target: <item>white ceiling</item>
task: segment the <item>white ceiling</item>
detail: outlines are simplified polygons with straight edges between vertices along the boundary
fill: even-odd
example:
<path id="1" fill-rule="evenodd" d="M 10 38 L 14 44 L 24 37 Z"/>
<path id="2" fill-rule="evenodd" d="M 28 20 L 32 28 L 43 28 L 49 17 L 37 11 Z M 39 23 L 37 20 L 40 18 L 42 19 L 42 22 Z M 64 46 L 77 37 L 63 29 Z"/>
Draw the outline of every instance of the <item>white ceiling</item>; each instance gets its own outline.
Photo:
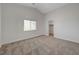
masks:
<path id="1" fill-rule="evenodd" d="M 20 3 L 20 5 L 22 5 L 32 7 L 37 9 L 41 12 L 43 13 L 47 13 L 61 7 L 67 5 L 66 3 Z"/>

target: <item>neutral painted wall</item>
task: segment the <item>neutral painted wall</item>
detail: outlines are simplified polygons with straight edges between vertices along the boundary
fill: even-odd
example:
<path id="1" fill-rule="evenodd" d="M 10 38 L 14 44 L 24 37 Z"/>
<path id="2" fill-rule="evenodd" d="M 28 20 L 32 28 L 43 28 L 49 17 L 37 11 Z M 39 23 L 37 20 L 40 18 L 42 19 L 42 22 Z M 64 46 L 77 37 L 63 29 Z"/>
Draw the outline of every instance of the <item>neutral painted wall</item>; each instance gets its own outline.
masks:
<path id="1" fill-rule="evenodd" d="M 55 37 L 63 39 L 72 41 L 77 42 L 79 43 L 79 4 L 68 4 L 68 5 L 60 8 L 47 14 L 45 19 L 47 20 L 46 23 L 46 34 L 48 34 L 48 22 L 49 20 L 53 20 L 54 28 L 54 35 Z"/>
<path id="2" fill-rule="evenodd" d="M 1 26 L 2 25 L 1 22 L 1 13 L 2 15 L 1 10 L 1 3 L 0 6 L 0 47 L 1 45 L 2 34 L 1 29 L 2 29 Z"/>
<path id="3" fill-rule="evenodd" d="M 27 7 L 16 4 L 4 4 L 2 5 L 3 11 L 3 16 L 2 14 L 3 22 L 2 20 L 3 26 L 2 24 L 3 30 L 3 37 L 2 42 L 3 44 L 6 43 L 12 42 L 20 40 L 29 38 L 41 35 L 44 35 L 44 28 L 45 30 L 44 26 L 45 28 L 44 23 L 44 17 L 43 19 L 44 15 L 37 10 L 31 7 Z M 36 31 L 32 31 L 24 32 L 24 28 L 23 30 L 24 24 L 23 23 L 25 19 L 28 19 L 37 21 L 37 30 Z"/>
<path id="4" fill-rule="evenodd" d="M 0 45 L 1 43 L 1 3 L 0 5 Z"/>

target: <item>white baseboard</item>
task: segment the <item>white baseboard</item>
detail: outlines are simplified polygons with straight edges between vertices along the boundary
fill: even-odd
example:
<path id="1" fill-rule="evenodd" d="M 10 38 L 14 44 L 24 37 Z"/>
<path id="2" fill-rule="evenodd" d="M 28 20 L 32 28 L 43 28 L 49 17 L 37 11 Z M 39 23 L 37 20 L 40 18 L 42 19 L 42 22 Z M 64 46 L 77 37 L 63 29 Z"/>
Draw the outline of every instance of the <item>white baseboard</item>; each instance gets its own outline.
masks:
<path id="1" fill-rule="evenodd" d="M 48 36 L 50 35 L 46 34 L 44 35 Z"/>
<path id="2" fill-rule="evenodd" d="M 54 37 L 57 38 L 64 40 L 70 41 L 76 43 L 78 43 L 79 45 L 79 41 L 76 41 L 68 38 L 64 38 L 56 36 Z"/>
<path id="3" fill-rule="evenodd" d="M 18 41 L 25 40 L 37 37 L 42 36 L 44 35 L 34 35 L 36 36 L 32 36 L 27 38 L 23 37 L 25 38 L 19 38 L 13 41 L 5 42 L 1 44 L 1 46 L 6 44 L 13 43 Z"/>

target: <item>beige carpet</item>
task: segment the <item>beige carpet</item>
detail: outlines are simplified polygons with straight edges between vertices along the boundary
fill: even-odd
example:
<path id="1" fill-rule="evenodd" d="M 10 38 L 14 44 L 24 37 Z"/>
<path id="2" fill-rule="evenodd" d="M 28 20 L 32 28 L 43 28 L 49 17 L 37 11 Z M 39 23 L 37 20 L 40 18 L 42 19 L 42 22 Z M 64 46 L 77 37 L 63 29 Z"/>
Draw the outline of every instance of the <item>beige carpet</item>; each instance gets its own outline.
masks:
<path id="1" fill-rule="evenodd" d="M 41 37 L 31 38 L 33 39 L 28 39 L 16 42 L 9 44 L 3 45 L 3 46 L 0 50 L 0 54 L 3 55 L 79 55 L 79 44 L 77 43 L 72 42 L 60 39 L 54 38 L 51 36 L 50 37 L 46 36 L 39 36 Z"/>

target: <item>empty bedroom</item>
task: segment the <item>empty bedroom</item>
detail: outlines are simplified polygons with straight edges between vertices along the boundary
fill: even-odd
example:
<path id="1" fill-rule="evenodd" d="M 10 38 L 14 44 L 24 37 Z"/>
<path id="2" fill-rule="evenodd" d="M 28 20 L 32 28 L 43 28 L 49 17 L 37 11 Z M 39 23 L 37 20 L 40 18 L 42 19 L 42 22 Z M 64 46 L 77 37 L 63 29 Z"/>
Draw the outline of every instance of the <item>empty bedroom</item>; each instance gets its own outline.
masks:
<path id="1" fill-rule="evenodd" d="M 0 55 L 79 55 L 79 3 L 0 3 Z"/>

